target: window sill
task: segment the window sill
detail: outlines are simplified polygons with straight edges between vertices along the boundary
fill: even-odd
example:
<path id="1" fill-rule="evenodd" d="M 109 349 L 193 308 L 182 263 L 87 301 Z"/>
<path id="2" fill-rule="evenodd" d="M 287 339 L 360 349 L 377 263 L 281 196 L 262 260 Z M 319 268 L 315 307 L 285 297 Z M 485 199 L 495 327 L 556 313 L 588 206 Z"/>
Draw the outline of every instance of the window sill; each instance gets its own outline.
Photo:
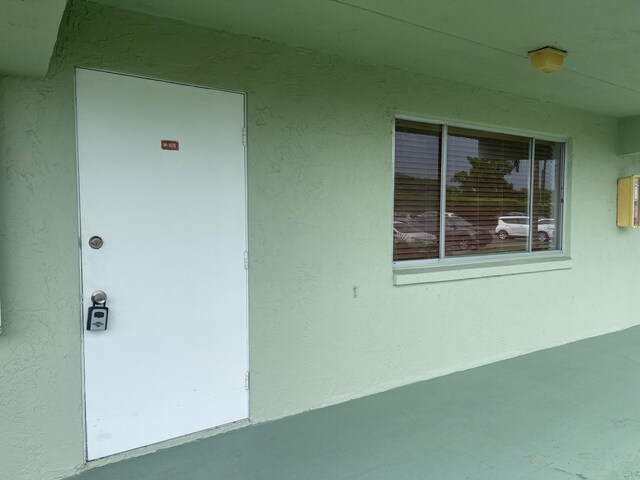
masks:
<path id="1" fill-rule="evenodd" d="M 565 256 L 548 258 L 519 259 L 485 262 L 474 264 L 453 264 L 422 267 L 400 268 L 395 268 L 393 274 L 394 285 L 400 286 L 413 284 L 442 282 L 519 274 L 559 270 L 564 270 L 572 268 L 572 258 Z"/>

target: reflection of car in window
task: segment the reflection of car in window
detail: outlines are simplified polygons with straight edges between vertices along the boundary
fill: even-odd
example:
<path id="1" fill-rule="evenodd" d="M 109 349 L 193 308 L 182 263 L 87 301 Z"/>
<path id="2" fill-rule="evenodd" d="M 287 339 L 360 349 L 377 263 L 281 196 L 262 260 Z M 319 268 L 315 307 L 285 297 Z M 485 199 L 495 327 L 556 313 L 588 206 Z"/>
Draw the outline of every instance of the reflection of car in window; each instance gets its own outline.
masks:
<path id="1" fill-rule="evenodd" d="M 510 237 L 527 237 L 529 234 L 529 216 L 503 216 L 498 218 L 498 223 L 495 229 L 495 232 L 501 240 L 505 240 Z M 555 220 L 552 218 L 539 217 L 537 227 L 537 238 L 541 241 L 547 241 L 551 238 L 555 237 Z"/>
<path id="2" fill-rule="evenodd" d="M 445 241 L 447 249 L 456 248 L 460 250 L 466 250 L 470 248 L 477 248 L 485 246 L 492 242 L 492 231 L 473 224 L 467 220 L 451 212 L 445 212 Z M 427 211 L 413 218 L 414 224 L 439 237 L 440 214 L 436 211 Z"/>
<path id="3" fill-rule="evenodd" d="M 437 242 L 436 236 L 432 234 L 414 227 L 406 223 L 398 221 L 394 221 L 393 230 L 394 238 L 394 242 L 418 246 L 428 247 L 436 244 Z"/>
<path id="4" fill-rule="evenodd" d="M 550 239 L 555 237 L 555 220 L 552 218 L 539 218 L 538 223 L 538 233 L 537 235 L 539 240 L 544 242 Z"/>

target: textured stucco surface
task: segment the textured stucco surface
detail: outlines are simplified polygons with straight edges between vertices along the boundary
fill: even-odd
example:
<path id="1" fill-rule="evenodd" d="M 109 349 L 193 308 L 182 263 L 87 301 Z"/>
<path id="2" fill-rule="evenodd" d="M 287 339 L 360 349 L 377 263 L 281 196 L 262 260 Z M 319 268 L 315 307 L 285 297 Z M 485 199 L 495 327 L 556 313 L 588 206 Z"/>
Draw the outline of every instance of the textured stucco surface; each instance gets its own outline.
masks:
<path id="1" fill-rule="evenodd" d="M 415 381 L 634 325 L 640 233 L 615 228 L 616 178 L 640 170 L 640 160 L 617 156 L 615 119 L 395 70 L 364 65 L 335 57 L 91 4 L 77 3 L 67 13 L 48 79 L 40 81 L 4 77 L 1 83 L 0 286 L 4 328 L 0 342 L 0 471 L 12 479 L 50 479 L 72 471 L 83 463 L 82 401 L 73 90 L 73 66 L 91 67 L 247 93 L 250 279 L 249 312 L 250 323 L 251 419 L 258 422 L 338 402 Z M 390 221 L 392 217 L 392 119 L 395 112 L 570 137 L 568 237 L 574 268 L 567 270 L 398 287 L 392 283 Z"/>
<path id="2" fill-rule="evenodd" d="M 0 478 L 13 480 L 51 478 L 61 475 L 83 458 L 83 447 L 79 313 L 78 297 L 77 226 L 77 203 L 74 183 L 75 171 L 74 124 L 61 119 L 61 114 L 73 101 L 73 85 L 4 77 L 0 83 L 0 282 L 3 328 L 0 337 Z"/>
<path id="3" fill-rule="evenodd" d="M 618 136 L 619 140 L 618 152 L 625 155 L 632 154 L 640 154 L 640 135 L 638 134 L 640 130 L 640 116 L 635 116 L 633 117 L 627 117 L 619 120 Z"/>

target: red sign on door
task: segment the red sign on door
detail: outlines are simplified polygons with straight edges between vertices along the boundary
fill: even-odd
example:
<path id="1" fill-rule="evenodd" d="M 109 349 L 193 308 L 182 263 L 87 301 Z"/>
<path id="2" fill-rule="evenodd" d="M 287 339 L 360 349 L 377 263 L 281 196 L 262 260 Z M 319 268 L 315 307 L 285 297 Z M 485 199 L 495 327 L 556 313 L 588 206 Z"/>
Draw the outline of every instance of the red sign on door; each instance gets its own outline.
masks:
<path id="1" fill-rule="evenodd" d="M 175 150 L 175 151 L 179 150 L 179 143 L 178 141 L 170 140 L 161 140 L 161 148 L 164 150 Z"/>

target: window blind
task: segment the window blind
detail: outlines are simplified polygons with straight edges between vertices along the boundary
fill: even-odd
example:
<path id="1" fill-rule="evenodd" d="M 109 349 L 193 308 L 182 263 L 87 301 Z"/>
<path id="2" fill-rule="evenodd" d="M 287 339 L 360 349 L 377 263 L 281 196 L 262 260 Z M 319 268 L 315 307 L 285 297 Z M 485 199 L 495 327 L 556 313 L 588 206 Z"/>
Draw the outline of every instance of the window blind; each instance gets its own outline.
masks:
<path id="1" fill-rule="evenodd" d="M 393 228 L 394 242 L 393 261 L 432 259 L 464 255 L 478 255 L 561 249 L 561 235 L 555 229 L 562 212 L 562 184 L 564 144 L 514 135 L 438 125 L 397 119 L 395 133 L 394 222 Z M 440 218 L 445 219 L 444 228 L 440 228 Z"/>

